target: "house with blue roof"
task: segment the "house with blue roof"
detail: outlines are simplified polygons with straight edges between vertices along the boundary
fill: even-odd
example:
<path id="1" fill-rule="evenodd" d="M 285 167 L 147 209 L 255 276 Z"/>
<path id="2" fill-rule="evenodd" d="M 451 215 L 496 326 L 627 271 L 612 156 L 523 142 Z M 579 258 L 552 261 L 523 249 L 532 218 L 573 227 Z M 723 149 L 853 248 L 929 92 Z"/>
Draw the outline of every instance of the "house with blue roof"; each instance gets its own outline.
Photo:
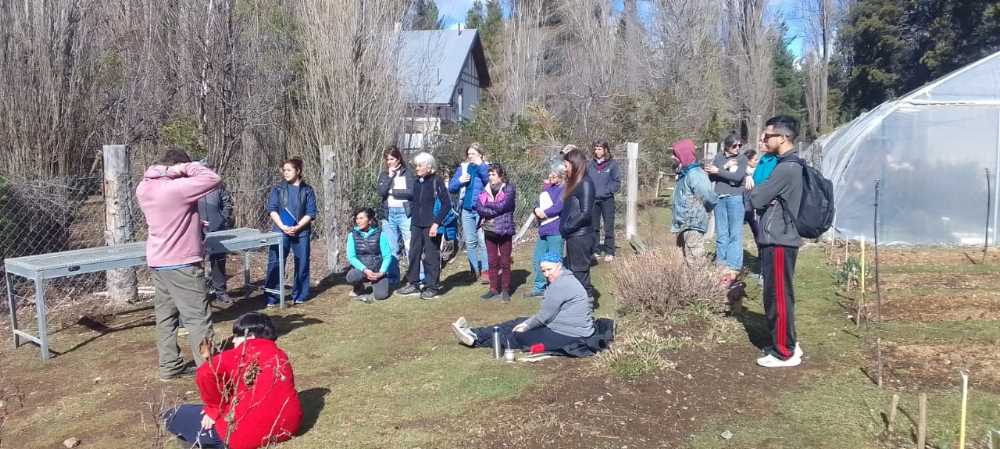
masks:
<path id="1" fill-rule="evenodd" d="M 406 104 L 406 112 L 404 118 L 404 131 L 399 144 L 400 149 L 417 149 L 431 146 L 435 138 L 439 136 L 443 125 L 472 119 L 482 96 L 482 89 L 490 87 L 491 81 L 483 47 L 477 30 L 433 30 L 405 31 L 401 33 L 400 72 L 403 97 Z"/>

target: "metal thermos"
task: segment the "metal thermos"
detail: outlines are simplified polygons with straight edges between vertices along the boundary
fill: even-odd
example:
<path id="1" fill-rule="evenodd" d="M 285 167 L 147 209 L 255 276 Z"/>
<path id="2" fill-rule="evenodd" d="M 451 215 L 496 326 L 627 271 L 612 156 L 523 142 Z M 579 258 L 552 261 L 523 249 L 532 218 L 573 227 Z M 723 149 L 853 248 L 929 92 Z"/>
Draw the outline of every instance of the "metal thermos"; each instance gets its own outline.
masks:
<path id="1" fill-rule="evenodd" d="M 494 325 L 493 332 L 493 345 L 494 355 L 495 359 L 502 359 L 502 353 L 501 344 L 499 339 L 500 335 L 499 327 Z"/>

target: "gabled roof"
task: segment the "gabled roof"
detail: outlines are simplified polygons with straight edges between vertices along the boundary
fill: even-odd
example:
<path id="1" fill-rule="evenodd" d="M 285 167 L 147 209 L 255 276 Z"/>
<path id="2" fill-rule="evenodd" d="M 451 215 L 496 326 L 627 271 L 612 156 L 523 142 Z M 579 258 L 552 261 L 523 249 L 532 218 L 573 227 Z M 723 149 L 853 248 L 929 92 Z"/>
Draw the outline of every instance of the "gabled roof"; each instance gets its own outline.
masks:
<path id="1" fill-rule="evenodd" d="M 400 72 L 403 84 L 403 96 L 408 103 L 425 104 L 449 104 L 457 87 L 463 66 L 468 58 L 472 58 L 478 72 L 480 87 L 489 87 L 491 83 L 484 52 L 477 30 L 423 30 L 401 32 Z"/>

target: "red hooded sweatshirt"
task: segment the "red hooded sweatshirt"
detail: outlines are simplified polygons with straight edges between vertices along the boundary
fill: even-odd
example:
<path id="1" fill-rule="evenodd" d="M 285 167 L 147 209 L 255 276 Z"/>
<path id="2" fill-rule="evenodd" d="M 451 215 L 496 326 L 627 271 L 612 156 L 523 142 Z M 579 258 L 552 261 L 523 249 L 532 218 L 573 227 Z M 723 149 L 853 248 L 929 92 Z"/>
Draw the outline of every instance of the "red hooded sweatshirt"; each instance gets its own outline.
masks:
<path id="1" fill-rule="evenodd" d="M 299 431 L 302 419 L 302 410 L 295 387 L 293 371 L 287 356 L 271 339 L 247 339 L 241 346 L 217 354 L 208 362 L 199 367 L 196 373 L 196 381 L 204 404 L 204 414 L 215 420 L 215 428 L 221 440 L 228 443 L 230 449 L 255 449 L 289 439 Z"/>
<path id="2" fill-rule="evenodd" d="M 196 263 L 203 260 L 203 237 L 202 224 L 197 212 L 197 201 L 219 185 L 221 178 L 211 170 L 197 163 L 187 163 L 168 167 L 161 165 L 150 166 L 136 190 L 136 197 L 148 223 L 148 236 L 146 244 L 147 265 L 151 267 L 163 267 Z"/>

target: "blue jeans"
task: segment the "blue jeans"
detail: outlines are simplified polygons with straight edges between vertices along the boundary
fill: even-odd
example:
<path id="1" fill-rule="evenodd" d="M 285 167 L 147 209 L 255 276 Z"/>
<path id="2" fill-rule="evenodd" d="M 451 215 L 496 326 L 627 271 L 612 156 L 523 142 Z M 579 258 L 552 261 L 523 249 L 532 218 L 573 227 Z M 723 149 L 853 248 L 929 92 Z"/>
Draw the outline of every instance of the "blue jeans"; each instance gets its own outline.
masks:
<path id="1" fill-rule="evenodd" d="M 478 227 L 479 217 L 478 212 L 462 209 L 461 214 L 463 239 L 465 243 L 465 247 L 471 270 L 475 273 L 482 273 L 487 272 L 489 268 L 488 257 L 486 251 L 484 232 Z"/>
<path id="2" fill-rule="evenodd" d="M 536 243 L 533 258 L 533 270 L 535 274 L 534 287 L 533 292 L 540 292 L 544 290 L 547 284 L 547 280 L 542 274 L 540 268 L 540 263 L 544 255 L 549 254 L 555 254 L 562 258 L 563 252 L 563 240 L 560 234 L 540 237 Z"/>
<path id="3" fill-rule="evenodd" d="M 732 195 L 720 198 L 714 210 L 717 240 L 716 263 L 721 266 L 726 266 L 732 270 L 737 271 L 742 268 L 743 254 L 742 244 L 743 232 L 743 225 L 745 213 L 742 195 Z"/>
<path id="4" fill-rule="evenodd" d="M 410 245 L 410 238 L 411 218 L 406 215 L 405 208 L 394 207 L 396 208 L 388 208 L 387 217 L 381 221 L 382 230 L 389 238 L 393 254 L 399 257 L 400 253 L 399 239 L 402 238 L 406 250 L 403 257 L 408 257 Z"/>
<path id="5" fill-rule="evenodd" d="M 214 428 L 206 430 L 201 428 L 203 405 L 184 404 L 179 406 L 164 413 L 163 417 L 166 430 L 185 442 L 185 447 L 223 448 L 223 442 Z"/>
<path id="6" fill-rule="evenodd" d="M 283 236 L 283 256 L 286 261 L 290 250 L 293 252 L 295 269 L 292 296 L 292 301 L 303 302 L 309 299 L 310 287 L 309 276 L 310 238 L 311 232 L 307 231 L 299 234 L 295 237 Z M 269 253 L 265 289 L 278 289 L 279 269 L 284 270 L 283 266 L 279 267 L 278 260 L 278 245 L 272 245 L 269 249 Z M 278 304 L 277 295 L 266 293 L 268 304 Z"/>

